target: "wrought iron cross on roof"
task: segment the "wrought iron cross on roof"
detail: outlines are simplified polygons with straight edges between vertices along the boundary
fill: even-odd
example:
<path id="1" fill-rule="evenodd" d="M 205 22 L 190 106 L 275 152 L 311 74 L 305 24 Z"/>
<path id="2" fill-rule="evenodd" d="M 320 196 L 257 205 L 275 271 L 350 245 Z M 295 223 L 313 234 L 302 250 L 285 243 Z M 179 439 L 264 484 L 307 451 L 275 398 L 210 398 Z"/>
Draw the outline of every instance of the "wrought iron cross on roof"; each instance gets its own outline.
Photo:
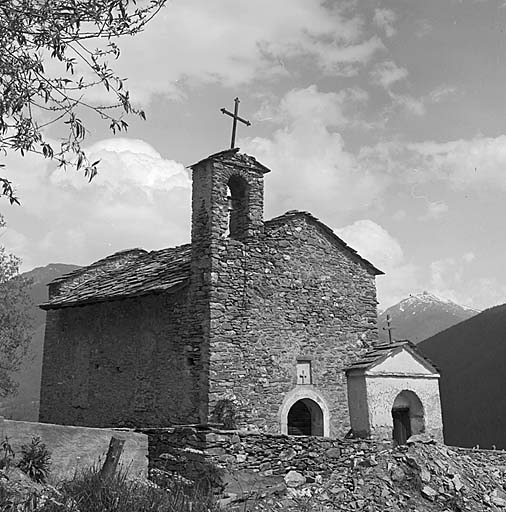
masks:
<path id="1" fill-rule="evenodd" d="M 387 326 L 382 329 L 388 331 L 389 341 L 389 342 L 391 345 L 393 341 L 392 336 L 392 332 L 395 328 L 391 326 L 391 317 L 388 313 L 386 319 Z"/>
<path id="2" fill-rule="evenodd" d="M 236 97 L 234 100 L 235 104 L 233 113 L 223 108 L 221 110 L 222 113 L 227 115 L 233 118 L 232 132 L 231 143 L 231 149 L 235 149 L 235 140 L 237 124 L 237 120 L 248 126 L 252 125 L 249 121 L 242 118 L 238 116 L 238 113 L 240 100 Z"/>

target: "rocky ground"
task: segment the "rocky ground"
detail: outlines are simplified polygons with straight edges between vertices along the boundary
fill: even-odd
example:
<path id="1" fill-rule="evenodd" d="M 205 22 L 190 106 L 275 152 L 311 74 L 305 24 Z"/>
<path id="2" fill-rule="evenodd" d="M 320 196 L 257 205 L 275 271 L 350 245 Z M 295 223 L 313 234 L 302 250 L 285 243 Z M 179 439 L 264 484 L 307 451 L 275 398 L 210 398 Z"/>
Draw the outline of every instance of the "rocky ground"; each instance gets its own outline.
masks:
<path id="1" fill-rule="evenodd" d="M 319 475 L 309 476 L 294 468 L 279 478 L 265 478 L 259 473 L 256 482 L 240 474 L 228 475 L 227 496 L 222 501 L 222 506 L 228 511 L 269 510 L 298 511 L 410 511 L 414 512 L 445 511 L 506 511 L 506 453 L 501 451 L 466 450 L 440 445 L 423 439 L 413 440 L 408 446 L 393 448 L 385 444 L 383 448 L 364 442 L 343 449 L 340 459 L 343 463 L 326 478 Z"/>

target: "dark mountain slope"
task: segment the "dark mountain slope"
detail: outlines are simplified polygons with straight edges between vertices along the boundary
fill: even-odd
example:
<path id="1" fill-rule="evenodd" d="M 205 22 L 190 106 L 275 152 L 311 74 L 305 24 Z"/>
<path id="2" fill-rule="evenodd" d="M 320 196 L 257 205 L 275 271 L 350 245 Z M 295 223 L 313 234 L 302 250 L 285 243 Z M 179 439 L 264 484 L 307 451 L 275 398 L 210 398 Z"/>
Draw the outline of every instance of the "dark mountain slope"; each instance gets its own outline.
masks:
<path id="1" fill-rule="evenodd" d="M 471 447 L 478 444 L 482 447 L 489 448 L 494 446 L 506 449 L 506 303 L 487 310 L 436 335 L 420 343 L 418 347 L 421 352 L 438 366 L 441 372 L 441 395 L 446 442 L 450 444 Z"/>
<path id="2" fill-rule="evenodd" d="M 29 290 L 29 294 L 33 302 L 30 312 L 33 325 L 33 332 L 28 354 L 20 370 L 14 373 L 14 378 L 19 384 L 18 392 L 14 396 L 8 397 L 0 402 L 0 414 L 10 419 L 32 421 L 38 421 L 38 415 L 41 372 L 46 313 L 37 306 L 47 300 L 47 284 L 55 278 L 79 268 L 75 265 L 63 264 L 50 264 L 44 267 L 38 267 L 22 275 L 31 279 L 33 283 Z"/>
<path id="3" fill-rule="evenodd" d="M 380 340 L 384 342 L 388 341 L 388 333 L 385 329 L 387 322 L 387 315 L 391 316 L 392 333 L 394 340 L 408 339 L 416 344 L 427 338 L 477 314 L 477 310 L 461 306 L 449 300 L 443 299 L 429 293 L 424 292 L 420 294 L 413 295 L 390 307 L 378 316 L 378 323 Z"/>

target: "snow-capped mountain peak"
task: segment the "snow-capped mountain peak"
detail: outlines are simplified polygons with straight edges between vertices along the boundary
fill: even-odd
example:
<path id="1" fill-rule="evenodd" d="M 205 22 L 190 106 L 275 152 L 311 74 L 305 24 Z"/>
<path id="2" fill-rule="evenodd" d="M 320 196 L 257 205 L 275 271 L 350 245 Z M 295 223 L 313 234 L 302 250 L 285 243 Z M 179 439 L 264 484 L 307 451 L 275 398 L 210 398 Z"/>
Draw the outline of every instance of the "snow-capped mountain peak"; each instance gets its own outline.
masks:
<path id="1" fill-rule="evenodd" d="M 390 316 L 390 327 L 392 328 L 393 338 L 397 340 L 408 339 L 416 343 L 437 333 L 478 313 L 478 311 L 468 307 L 463 307 L 451 300 L 439 297 L 432 293 L 425 291 L 420 293 L 412 294 L 381 313 L 378 318 L 378 324 L 380 331 L 380 339 L 385 340 L 388 336 L 387 316 Z"/>

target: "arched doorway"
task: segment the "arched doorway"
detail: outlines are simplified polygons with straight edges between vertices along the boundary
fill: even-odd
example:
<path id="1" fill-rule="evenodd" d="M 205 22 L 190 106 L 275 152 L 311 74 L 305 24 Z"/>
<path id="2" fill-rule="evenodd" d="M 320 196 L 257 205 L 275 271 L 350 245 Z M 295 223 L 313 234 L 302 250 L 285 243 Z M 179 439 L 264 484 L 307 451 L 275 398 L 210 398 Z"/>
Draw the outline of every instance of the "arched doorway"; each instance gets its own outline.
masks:
<path id="1" fill-rule="evenodd" d="M 317 403 L 310 399 L 306 398 L 296 401 L 291 407 L 288 412 L 287 421 L 288 435 L 324 436 L 323 412 Z"/>
<path id="2" fill-rule="evenodd" d="M 424 411 L 422 403 L 417 395 L 413 391 L 407 390 L 403 390 L 397 396 L 392 407 L 393 431 L 393 439 L 399 444 L 406 444 L 407 439 L 413 435 L 423 433 L 425 429 Z"/>

